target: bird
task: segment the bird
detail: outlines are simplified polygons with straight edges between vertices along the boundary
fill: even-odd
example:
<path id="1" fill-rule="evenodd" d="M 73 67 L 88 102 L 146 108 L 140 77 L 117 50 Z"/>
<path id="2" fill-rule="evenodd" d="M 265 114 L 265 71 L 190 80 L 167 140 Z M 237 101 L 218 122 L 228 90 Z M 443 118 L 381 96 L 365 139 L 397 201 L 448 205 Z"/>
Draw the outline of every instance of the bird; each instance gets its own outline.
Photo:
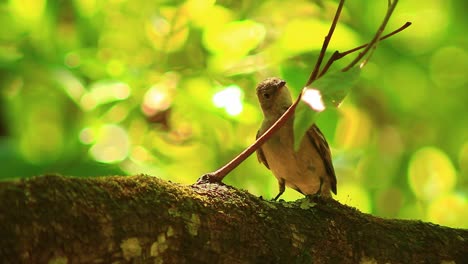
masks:
<path id="1" fill-rule="evenodd" d="M 318 127 L 314 124 L 309 128 L 303 137 L 297 150 L 294 149 L 294 115 L 288 119 L 286 123 L 275 132 L 265 143 L 258 148 L 256 152 L 259 162 L 265 165 L 271 171 L 278 181 L 279 188 L 279 192 L 273 200 L 275 201 L 284 193 L 286 185 L 287 186 L 305 195 L 319 195 L 323 197 L 331 198 L 331 192 L 337 195 L 337 182 L 332 160 L 329 146 L 324 136 Z M 259 83 L 256 89 L 256 93 L 264 116 L 261 126 L 257 133 L 257 138 L 267 131 L 282 115 L 292 104 L 292 98 L 285 81 L 276 77 L 270 77 Z"/>

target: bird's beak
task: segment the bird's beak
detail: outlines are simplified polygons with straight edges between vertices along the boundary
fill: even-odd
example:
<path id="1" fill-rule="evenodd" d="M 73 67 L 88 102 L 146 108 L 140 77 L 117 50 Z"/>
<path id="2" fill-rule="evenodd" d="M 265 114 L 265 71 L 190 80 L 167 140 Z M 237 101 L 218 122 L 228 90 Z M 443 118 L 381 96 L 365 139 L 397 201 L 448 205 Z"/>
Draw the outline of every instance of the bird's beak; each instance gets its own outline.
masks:
<path id="1" fill-rule="evenodd" d="M 278 86 L 277 90 L 279 90 L 283 88 L 284 86 L 285 88 L 286 82 L 287 81 L 282 80 L 279 84 L 278 82 Z"/>

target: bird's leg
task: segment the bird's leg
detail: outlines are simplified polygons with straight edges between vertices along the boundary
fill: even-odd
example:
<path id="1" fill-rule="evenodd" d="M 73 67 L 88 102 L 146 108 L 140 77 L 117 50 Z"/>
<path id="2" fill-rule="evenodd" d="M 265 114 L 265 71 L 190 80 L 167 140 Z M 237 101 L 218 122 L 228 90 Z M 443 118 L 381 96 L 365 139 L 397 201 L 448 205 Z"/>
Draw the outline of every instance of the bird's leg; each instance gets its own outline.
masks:
<path id="1" fill-rule="evenodd" d="M 320 177 L 320 185 L 318 190 L 317 191 L 314 195 L 319 196 L 321 195 L 323 183 L 323 179 L 324 178 Z"/>
<path id="2" fill-rule="evenodd" d="M 321 197 L 322 191 L 323 182 L 323 178 L 321 176 L 320 178 L 320 184 L 319 188 L 316 193 L 312 194 L 308 194 L 307 193 L 306 198 L 311 199 L 313 199 L 317 197 Z"/>
<path id="3" fill-rule="evenodd" d="M 283 179 L 279 179 L 278 182 L 279 188 L 279 192 L 273 200 L 274 201 L 275 201 L 284 193 L 285 189 L 285 180 Z"/>

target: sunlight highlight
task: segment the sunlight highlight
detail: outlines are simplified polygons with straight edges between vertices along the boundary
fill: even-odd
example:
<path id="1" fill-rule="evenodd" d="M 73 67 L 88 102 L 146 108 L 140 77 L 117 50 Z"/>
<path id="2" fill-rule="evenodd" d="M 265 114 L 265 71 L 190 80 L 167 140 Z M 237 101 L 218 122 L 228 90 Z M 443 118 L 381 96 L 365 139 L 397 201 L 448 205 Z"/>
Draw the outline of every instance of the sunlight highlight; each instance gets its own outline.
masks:
<path id="1" fill-rule="evenodd" d="M 449 194 L 438 198 L 430 204 L 427 213 L 427 217 L 429 221 L 443 225 L 458 228 L 468 228 L 468 223 L 466 220 L 468 216 L 468 203 L 465 197 L 459 195 L 453 194 Z"/>
<path id="2" fill-rule="evenodd" d="M 130 140 L 126 131 L 121 127 L 117 125 L 113 124 L 106 124 L 100 128 L 96 136 L 96 140 L 95 144 L 91 147 L 90 152 L 91 156 L 97 161 L 104 163 L 113 163 L 118 162 L 124 160 L 128 156 L 130 148 Z"/>
<path id="3" fill-rule="evenodd" d="M 92 144 L 95 140 L 95 134 L 91 128 L 87 127 L 80 131 L 79 137 L 80 141 L 84 144 Z"/>
<path id="4" fill-rule="evenodd" d="M 410 161 L 408 171 L 409 184 L 414 193 L 419 199 L 428 200 L 433 200 L 437 198 L 441 195 L 445 194 L 453 190 L 456 182 L 456 171 L 451 161 L 444 152 L 437 148 L 433 147 L 425 147 L 414 153 Z"/>
<path id="5" fill-rule="evenodd" d="M 233 116 L 237 116 L 242 112 L 243 108 L 242 99 L 243 101 L 243 92 L 238 86 L 234 85 L 230 85 L 224 89 L 214 95 L 212 99 L 214 105 L 219 108 L 224 108 L 227 114 Z"/>
<path id="6" fill-rule="evenodd" d="M 115 101 L 123 100 L 128 98 L 130 94 L 130 87 L 126 83 L 120 82 L 114 82 L 102 81 L 92 85 L 89 92 L 85 93 L 82 97 L 80 103 L 83 109 L 87 110 L 91 110 L 99 105 Z"/>
<path id="7" fill-rule="evenodd" d="M 302 96 L 301 100 L 308 104 L 312 109 L 318 112 L 320 112 L 324 111 L 326 107 L 322 99 L 322 96 L 320 91 L 316 89 L 305 89 Z"/>
<path id="8" fill-rule="evenodd" d="M 143 101 L 141 108 L 144 114 L 148 116 L 151 116 L 157 113 L 168 109 L 172 103 L 172 93 L 170 88 L 165 85 L 158 84 L 153 86 L 145 93 Z"/>

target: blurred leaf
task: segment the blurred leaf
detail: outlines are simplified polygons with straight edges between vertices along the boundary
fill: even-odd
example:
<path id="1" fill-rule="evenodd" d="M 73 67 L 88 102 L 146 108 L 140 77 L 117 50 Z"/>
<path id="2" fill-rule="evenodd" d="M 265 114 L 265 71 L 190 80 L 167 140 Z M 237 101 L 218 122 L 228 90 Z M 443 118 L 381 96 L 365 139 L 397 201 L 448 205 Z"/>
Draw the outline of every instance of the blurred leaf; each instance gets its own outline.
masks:
<path id="1" fill-rule="evenodd" d="M 0 67 L 7 65 L 12 64 L 21 59 L 23 55 L 17 48 L 18 47 L 4 45 L 0 45 Z"/>
<path id="2" fill-rule="evenodd" d="M 414 153 L 410 160 L 408 171 L 409 184 L 414 193 L 419 199 L 430 201 L 450 192 L 455 186 L 457 178 L 456 171 L 451 161 L 444 152 L 434 147 L 425 147 Z"/>
<path id="3" fill-rule="evenodd" d="M 188 19 L 179 9 L 169 6 L 159 7 L 160 14 L 154 16 L 147 22 L 145 27 L 148 39 L 150 40 L 154 48 L 168 53 L 177 51 L 184 46 L 188 36 L 189 31 L 188 24 Z"/>
<path id="4" fill-rule="evenodd" d="M 331 22 L 316 18 L 294 18 L 286 24 L 283 32 L 278 41 L 284 52 L 288 54 L 299 54 L 304 52 L 308 52 L 312 50 L 320 50 L 323 40 L 329 29 L 330 23 Z M 345 25 L 340 23 L 336 26 L 335 33 L 331 41 L 331 49 L 335 50 L 338 49 L 347 49 L 349 44 L 356 46 L 358 42 L 354 32 Z M 313 34 L 306 34 L 309 32 L 313 32 Z"/>
<path id="5" fill-rule="evenodd" d="M 346 72 L 335 72 L 328 74 L 314 82 L 310 86 L 303 89 L 301 100 L 296 109 L 294 123 L 294 135 L 295 149 L 298 149 L 302 138 L 308 129 L 315 123 L 316 115 L 320 112 L 324 111 L 327 107 L 333 106 L 338 107 L 353 86 L 356 82 L 359 76 L 360 68 L 355 67 Z"/>
<path id="6" fill-rule="evenodd" d="M 256 47 L 262 42 L 266 34 L 264 26 L 251 20 L 243 20 L 241 21 L 234 21 L 218 27 L 212 27 L 205 32 L 203 40 L 205 47 L 212 52 L 226 56 L 235 57 L 239 57 L 243 56 Z"/>
<path id="7" fill-rule="evenodd" d="M 313 52 L 305 53 L 289 58 L 285 60 L 279 65 L 280 69 L 280 75 L 287 81 L 287 85 L 296 95 L 300 93 L 306 81 L 309 76 L 312 69 L 313 65 L 317 58 L 319 53 L 318 52 Z"/>
<path id="8" fill-rule="evenodd" d="M 346 72 L 336 71 L 325 75 L 310 85 L 307 89 L 316 89 L 320 91 L 322 95 L 324 102 L 326 106 L 334 105 L 336 108 L 343 101 L 345 97 L 358 80 L 360 72 L 360 68 L 354 67 Z"/>

